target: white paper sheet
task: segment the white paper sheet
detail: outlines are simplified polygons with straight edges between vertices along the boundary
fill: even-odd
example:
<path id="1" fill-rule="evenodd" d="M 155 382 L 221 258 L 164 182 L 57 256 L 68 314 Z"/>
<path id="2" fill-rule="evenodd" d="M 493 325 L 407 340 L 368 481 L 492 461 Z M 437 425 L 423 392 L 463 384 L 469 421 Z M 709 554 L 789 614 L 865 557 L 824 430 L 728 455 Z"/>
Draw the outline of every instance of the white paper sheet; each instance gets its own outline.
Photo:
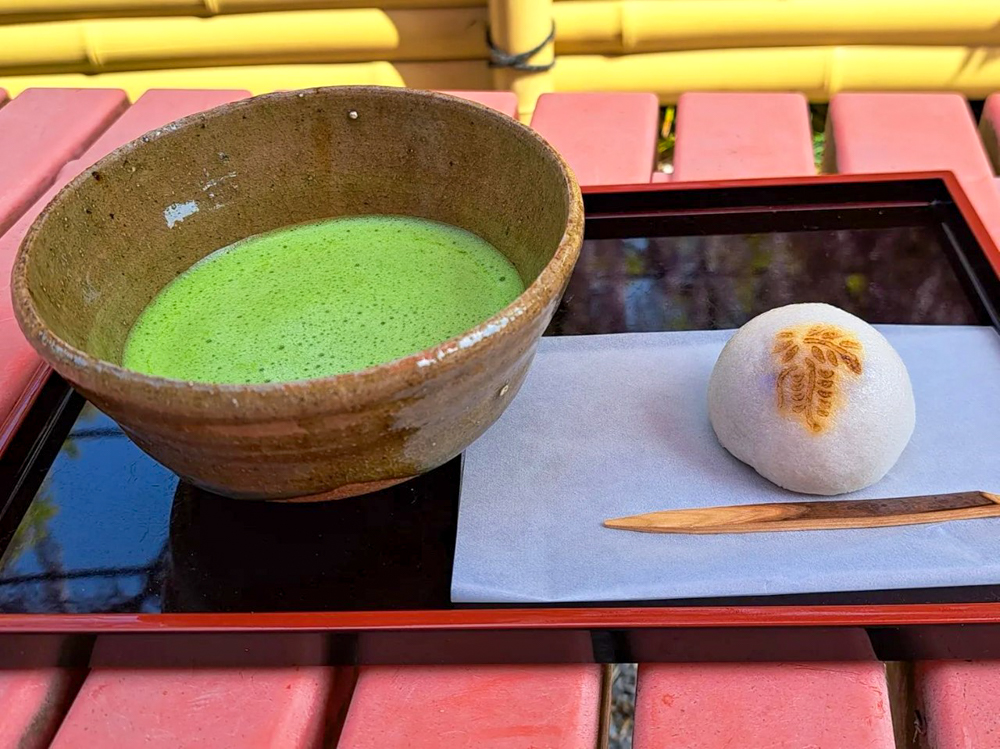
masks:
<path id="1" fill-rule="evenodd" d="M 466 452 L 452 588 L 454 602 L 551 602 L 654 599 L 883 589 L 1000 583 L 1000 518 L 881 529 L 694 536 L 633 533 L 602 528 L 603 519 L 671 508 L 802 500 L 803 496 L 781 490 L 729 455 L 716 441 L 707 416 L 706 386 L 716 358 L 733 330 L 545 338 L 521 391 L 499 421 Z M 972 490 L 1000 491 L 1000 337 L 992 328 L 949 326 L 878 326 L 907 363 L 915 394 L 918 418 L 912 440 L 889 475 L 872 487 L 840 498 L 877 498 Z"/>

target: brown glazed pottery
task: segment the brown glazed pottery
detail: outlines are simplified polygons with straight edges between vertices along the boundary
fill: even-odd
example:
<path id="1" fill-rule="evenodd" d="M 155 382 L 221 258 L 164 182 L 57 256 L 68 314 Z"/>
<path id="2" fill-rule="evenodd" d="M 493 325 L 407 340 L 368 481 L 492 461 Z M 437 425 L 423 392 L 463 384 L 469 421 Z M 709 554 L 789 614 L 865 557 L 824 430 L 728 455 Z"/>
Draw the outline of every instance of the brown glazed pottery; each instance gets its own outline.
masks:
<path id="1" fill-rule="evenodd" d="M 378 87 L 336 87 L 270 94 L 240 101 L 174 122 L 113 152 L 63 189 L 30 228 L 17 258 L 12 281 L 15 311 L 22 330 L 46 362 L 121 426 L 143 450 L 196 486 L 231 497 L 277 499 L 346 497 L 373 491 L 435 468 L 460 453 L 495 421 L 516 394 L 573 269 L 582 240 L 583 214 L 579 186 L 561 157 L 533 131 L 491 109 L 447 95 Z M 449 223 L 479 234 L 511 259 L 528 288 L 512 304 L 474 329 L 432 348 L 383 365 L 323 379 L 261 385 L 210 385 L 146 376 L 119 366 L 126 336 L 141 311 L 166 284 L 209 253 L 242 238 L 292 224 L 336 216 L 374 213 L 411 215 Z"/>

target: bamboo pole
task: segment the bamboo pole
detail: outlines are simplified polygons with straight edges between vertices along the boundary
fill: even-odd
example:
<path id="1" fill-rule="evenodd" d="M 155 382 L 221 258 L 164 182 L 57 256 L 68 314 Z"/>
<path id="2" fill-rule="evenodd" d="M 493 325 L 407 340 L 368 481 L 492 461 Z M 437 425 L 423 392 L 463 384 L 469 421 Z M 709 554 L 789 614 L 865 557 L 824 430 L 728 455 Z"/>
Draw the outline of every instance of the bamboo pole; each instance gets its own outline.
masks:
<path id="1" fill-rule="evenodd" d="M 569 0 L 554 5 L 557 34 L 557 54 L 623 54 L 681 49 L 853 45 L 943 45 L 972 46 L 1000 44 L 1000 10 L 994 0 L 955 0 L 949 3 L 905 0 L 781 0 L 598 0 Z"/>
<path id="2" fill-rule="evenodd" d="M 99 75 L 67 74 L 11 76 L 0 77 L 0 88 L 5 88 L 12 97 L 29 88 L 114 88 L 124 90 L 132 101 L 150 89 L 165 88 L 219 89 L 244 89 L 255 95 L 275 91 L 338 85 L 369 85 L 404 86 L 403 78 L 391 62 L 380 62 L 313 65 L 244 66 L 107 73 Z"/>
<path id="3" fill-rule="evenodd" d="M 74 19 L 186 15 L 207 17 L 223 14 L 295 10 L 361 8 L 376 6 L 383 9 L 398 8 L 412 8 L 475 7 L 483 4 L 483 0 L 380 0 L 376 3 L 371 0 L 0 0 L 0 24 L 64 21 Z"/>
<path id="4" fill-rule="evenodd" d="M 205 0 L 107 0 L 0 0 L 0 24 L 41 22 L 74 18 L 93 17 L 138 16 L 184 14 L 201 14 L 205 12 Z"/>
<path id="5" fill-rule="evenodd" d="M 368 9 L 247 14 L 206 19 L 192 18 L 122 19 L 0 26 L 0 74 L 96 72 L 173 67 L 199 67 L 241 64 L 262 64 L 346 62 L 371 60 L 486 59 L 486 13 L 484 8 L 384 11 L 372 8 Z"/>
<path id="6" fill-rule="evenodd" d="M 664 103 L 675 103 L 679 95 L 688 90 L 721 91 L 783 90 L 804 92 L 813 101 L 824 101 L 837 91 L 911 91 L 934 90 L 955 91 L 973 98 L 982 98 L 1000 88 L 1000 48 L 926 47 L 831 47 L 669 52 L 617 57 L 585 56 L 561 56 L 552 76 L 558 91 L 654 91 Z M 484 61 L 390 63 L 382 62 L 346 64 L 251 66 L 122 72 L 89 76 L 84 74 L 0 76 L 0 87 L 15 95 L 29 87 L 100 87 L 123 88 L 134 98 L 150 88 L 243 88 L 254 93 L 328 85 L 365 84 L 460 90 L 489 88 L 489 71 Z"/>
<path id="7" fill-rule="evenodd" d="M 838 91 L 956 91 L 972 98 L 983 98 L 1000 88 L 1000 47 L 914 47 L 875 46 L 863 47 L 766 48 L 667 52 L 609 57 L 591 55 L 561 56 L 554 70 L 555 89 L 562 91 L 651 91 L 658 95 L 662 103 L 674 103 L 684 91 L 800 91 L 814 101 L 824 101 Z"/>
<path id="8" fill-rule="evenodd" d="M 39 75 L 0 77 L 0 86 L 14 96 L 27 88 L 39 87 L 98 88 L 123 88 L 132 100 L 151 88 L 212 88 L 245 89 L 256 95 L 273 91 L 336 85 L 378 85 L 447 90 L 488 90 L 491 85 L 491 72 L 484 61 L 458 61 L 394 63 L 382 62 L 311 65 L 239 66 L 231 67 L 119 72 L 95 75 L 73 74 Z"/>
<path id="9" fill-rule="evenodd" d="M 476 7 L 484 5 L 484 0 L 202 0 L 211 10 L 212 14 L 223 14 L 302 9 L 332 9 L 357 7 L 406 8 L 414 9 L 454 7 Z"/>
<path id="10" fill-rule="evenodd" d="M 489 0 L 489 27 L 494 46 L 508 55 L 520 55 L 540 46 L 553 30 L 552 0 Z M 529 120 L 539 95 L 553 90 L 552 70 L 526 71 L 508 67 L 495 67 L 493 79 L 495 89 L 514 91 L 518 100 L 518 117 L 524 121 Z M 554 62 L 554 44 L 550 42 L 525 61 L 528 65 L 546 67 Z"/>

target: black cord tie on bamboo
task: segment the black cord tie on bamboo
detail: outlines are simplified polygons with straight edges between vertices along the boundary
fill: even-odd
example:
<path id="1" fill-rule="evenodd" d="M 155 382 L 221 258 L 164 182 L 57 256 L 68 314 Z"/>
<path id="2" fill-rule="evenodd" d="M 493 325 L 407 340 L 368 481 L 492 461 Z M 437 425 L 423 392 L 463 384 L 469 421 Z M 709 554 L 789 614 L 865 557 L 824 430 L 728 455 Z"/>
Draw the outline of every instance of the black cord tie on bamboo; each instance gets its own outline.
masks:
<path id="1" fill-rule="evenodd" d="M 549 70 L 554 66 L 554 61 L 541 65 L 531 64 L 527 61 L 540 52 L 555 39 L 555 23 L 553 22 L 549 35 L 537 46 L 524 52 L 516 54 L 510 54 L 494 45 L 489 25 L 486 30 L 486 39 L 490 54 L 489 66 L 496 68 L 509 68 L 523 72 L 544 72 Z"/>

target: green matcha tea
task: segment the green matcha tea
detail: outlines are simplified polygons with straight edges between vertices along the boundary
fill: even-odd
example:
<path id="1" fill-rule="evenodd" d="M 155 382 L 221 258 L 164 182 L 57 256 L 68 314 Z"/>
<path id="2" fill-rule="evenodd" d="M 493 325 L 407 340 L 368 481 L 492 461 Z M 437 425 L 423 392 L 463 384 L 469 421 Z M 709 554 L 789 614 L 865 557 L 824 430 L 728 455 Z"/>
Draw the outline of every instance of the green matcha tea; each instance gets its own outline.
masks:
<path id="1" fill-rule="evenodd" d="M 139 316 L 125 344 L 123 366 L 143 373 L 184 380 L 219 383 L 262 383 L 308 379 L 357 370 L 405 356 L 441 342 L 486 320 L 516 298 L 525 288 L 514 266 L 489 243 L 463 229 L 427 220 L 394 216 L 361 216 L 298 225 L 251 237 L 212 253 L 168 284 Z"/>

